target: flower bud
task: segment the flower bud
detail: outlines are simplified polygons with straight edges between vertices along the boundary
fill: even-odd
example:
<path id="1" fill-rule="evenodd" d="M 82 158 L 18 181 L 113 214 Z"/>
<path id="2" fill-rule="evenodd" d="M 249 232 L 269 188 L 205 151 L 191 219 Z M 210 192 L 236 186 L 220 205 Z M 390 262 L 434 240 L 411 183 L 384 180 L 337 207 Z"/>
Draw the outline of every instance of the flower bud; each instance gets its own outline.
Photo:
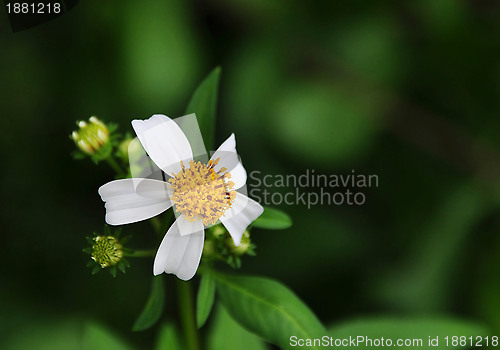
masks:
<path id="1" fill-rule="evenodd" d="M 103 268 L 115 265 L 119 263 L 123 256 L 123 246 L 119 243 L 118 239 L 113 236 L 97 236 L 93 239 L 95 243 L 92 245 L 91 258 L 98 264 Z"/>
<path id="2" fill-rule="evenodd" d="M 230 254 L 236 256 L 240 256 L 248 252 L 251 246 L 251 242 L 250 235 L 249 231 L 245 231 L 238 246 L 235 245 L 233 239 L 229 236 L 225 243 L 227 247 Z"/>
<path id="3" fill-rule="evenodd" d="M 203 255 L 201 255 L 205 258 L 213 258 L 217 256 L 217 246 L 215 242 L 210 240 L 206 240 L 203 247 Z"/>
<path id="4" fill-rule="evenodd" d="M 79 129 L 78 131 L 73 131 L 70 137 L 75 143 L 80 150 L 86 154 L 91 155 L 96 153 L 109 143 L 109 131 L 107 126 L 97 118 L 93 115 L 89 120 L 89 122 L 81 121 L 77 122 Z"/>
<path id="5" fill-rule="evenodd" d="M 128 163 L 129 161 L 129 147 L 131 143 L 132 140 L 133 139 L 128 137 L 122 141 L 118 146 L 118 154 L 121 159 L 124 163 Z"/>
<path id="6" fill-rule="evenodd" d="M 223 226 L 219 224 L 211 227 L 211 231 L 213 235 L 215 238 L 219 238 L 226 234 L 227 232 L 227 231 Z"/>

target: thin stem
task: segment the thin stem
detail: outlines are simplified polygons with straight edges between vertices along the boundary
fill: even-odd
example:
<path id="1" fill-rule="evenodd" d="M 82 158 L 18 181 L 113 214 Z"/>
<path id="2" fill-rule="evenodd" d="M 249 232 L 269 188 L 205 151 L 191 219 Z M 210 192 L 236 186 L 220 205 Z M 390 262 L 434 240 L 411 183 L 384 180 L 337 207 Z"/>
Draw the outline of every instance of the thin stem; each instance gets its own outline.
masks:
<path id="1" fill-rule="evenodd" d="M 181 323 L 184 332 L 185 344 L 187 350 L 200 350 L 199 340 L 198 337 L 194 310 L 193 301 L 193 297 L 190 283 L 177 279 L 177 289 L 180 312 Z"/>
<path id="2" fill-rule="evenodd" d="M 125 253 L 124 255 L 128 257 L 154 257 L 156 252 L 155 250 L 134 250 L 133 252 Z"/>
<path id="3" fill-rule="evenodd" d="M 124 178 L 126 177 L 126 173 L 125 172 L 122 168 L 110 154 L 106 159 L 107 162 L 111 167 L 117 174 L 119 176 Z"/>

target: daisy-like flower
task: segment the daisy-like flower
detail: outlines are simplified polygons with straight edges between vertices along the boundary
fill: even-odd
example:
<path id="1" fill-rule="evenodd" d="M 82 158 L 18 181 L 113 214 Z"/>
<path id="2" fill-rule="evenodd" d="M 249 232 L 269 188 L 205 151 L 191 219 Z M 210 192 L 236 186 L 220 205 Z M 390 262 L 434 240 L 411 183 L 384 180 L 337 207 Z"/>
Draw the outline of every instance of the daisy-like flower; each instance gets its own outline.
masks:
<path id="1" fill-rule="evenodd" d="M 242 193 L 237 191 L 246 185 L 247 174 L 237 155 L 234 133 L 219 147 L 206 164 L 194 160 L 191 146 L 186 136 L 176 122 L 163 115 L 154 115 L 146 120 L 133 120 L 132 125 L 143 147 L 151 159 L 167 176 L 166 181 L 147 178 L 134 178 L 111 181 L 98 189 L 106 209 L 106 222 L 111 225 L 121 225 L 149 219 L 167 210 L 172 206 L 177 216 L 176 220 L 168 230 L 159 247 L 154 261 L 153 272 L 155 276 L 164 272 L 174 274 L 182 280 L 189 280 L 195 275 L 201 258 L 204 242 L 204 229 L 220 221 L 226 227 L 237 247 L 240 243 L 242 236 L 250 223 L 262 214 L 263 210 L 262 206 Z"/>

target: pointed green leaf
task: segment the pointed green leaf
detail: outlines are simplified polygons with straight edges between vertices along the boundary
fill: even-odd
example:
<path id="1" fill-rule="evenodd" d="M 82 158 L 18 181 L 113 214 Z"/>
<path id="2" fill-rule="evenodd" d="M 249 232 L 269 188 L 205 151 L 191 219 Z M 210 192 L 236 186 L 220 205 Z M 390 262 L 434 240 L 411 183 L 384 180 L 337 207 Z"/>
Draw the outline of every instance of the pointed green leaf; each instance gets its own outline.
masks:
<path id="1" fill-rule="evenodd" d="M 166 350 L 170 349 L 174 350 L 179 349 L 184 349 L 182 348 L 177 329 L 174 325 L 169 323 L 162 325 L 159 333 L 155 348 L 157 350 Z"/>
<path id="2" fill-rule="evenodd" d="M 197 299 L 197 311 L 196 309 L 197 317 L 197 325 L 199 329 L 204 325 L 210 314 L 214 302 L 215 290 L 215 282 L 213 276 L 212 270 L 206 269 L 201 278 L 200 286 L 198 290 Z"/>
<path id="3" fill-rule="evenodd" d="M 216 273 L 215 275 L 218 296 L 230 315 L 241 325 L 250 331 L 255 333 L 264 339 L 283 348 L 288 349 L 290 345 L 290 338 L 293 334 L 301 338 L 320 338 L 326 334 L 324 327 L 309 308 L 290 290 L 280 283 L 267 278 L 255 277 L 239 277 Z M 306 349 L 302 347 L 293 347 L 297 349 Z M 307 349 L 316 349 L 315 347 L 307 347 Z"/>
<path id="4" fill-rule="evenodd" d="M 163 282 L 161 274 L 160 276 L 153 277 L 151 293 L 147 302 L 143 310 L 135 322 L 132 328 L 133 331 L 141 331 L 149 328 L 157 322 L 161 316 L 163 311 L 165 295 Z"/>
<path id="5" fill-rule="evenodd" d="M 474 340 L 477 335 L 485 336 L 489 335 L 488 330 L 475 323 L 461 320 L 446 318 L 425 318 L 409 319 L 397 317 L 393 318 L 373 318 L 350 321 L 330 328 L 327 334 L 335 339 L 349 339 L 350 336 L 354 338 L 361 336 L 372 339 L 390 339 L 395 346 L 398 339 L 406 340 L 410 339 L 413 343 L 403 348 L 414 349 L 421 349 L 425 348 L 440 349 L 465 349 L 471 347 L 458 344 L 453 346 L 451 337 L 456 336 L 473 337 Z M 371 349 L 375 348 L 371 344 L 361 341 L 355 349 Z M 433 339 L 439 337 L 437 346 L 429 347 L 429 336 Z M 445 337 L 449 336 L 449 343 L 447 347 Z"/>
<path id="6" fill-rule="evenodd" d="M 211 332 L 208 334 L 207 345 L 208 350 L 233 350 L 237 349 L 254 350 L 266 350 L 267 348 L 264 342 L 260 338 L 241 327 L 238 323 L 233 320 L 224 308 L 220 305 L 215 312 L 215 317 L 211 328 Z"/>
<path id="7" fill-rule="evenodd" d="M 271 208 L 266 206 L 262 215 L 255 220 L 252 224 L 252 226 L 260 228 L 269 229 L 285 229 L 292 226 L 292 221 L 290 217 L 284 212 L 277 209 Z"/>
<path id="8" fill-rule="evenodd" d="M 204 80 L 198 87 L 194 93 L 190 101 L 186 110 L 186 114 L 196 113 L 196 115 L 205 146 L 208 150 L 212 150 L 214 146 L 215 130 L 216 110 L 218 90 L 221 70 L 220 67 L 216 67 Z"/>

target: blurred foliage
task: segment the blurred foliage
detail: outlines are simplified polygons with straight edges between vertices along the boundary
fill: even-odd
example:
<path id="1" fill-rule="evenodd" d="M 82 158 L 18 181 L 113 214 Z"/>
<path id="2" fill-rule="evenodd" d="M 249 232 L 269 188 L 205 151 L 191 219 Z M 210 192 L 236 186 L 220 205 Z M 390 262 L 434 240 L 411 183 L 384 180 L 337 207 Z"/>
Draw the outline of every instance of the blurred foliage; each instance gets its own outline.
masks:
<path id="1" fill-rule="evenodd" d="M 328 333 L 335 339 L 346 339 L 362 336 L 366 339 L 380 339 L 381 337 L 392 340 L 395 346 L 397 339 L 408 340 L 406 341 L 422 340 L 424 349 L 428 343 L 429 339 L 437 340 L 432 347 L 434 349 L 462 349 L 466 346 L 455 346 L 452 343 L 452 336 L 459 336 L 472 337 L 476 342 L 474 335 L 483 334 L 488 334 L 488 330 L 476 324 L 459 320 L 439 318 L 419 318 L 415 319 L 395 318 L 376 318 L 361 320 L 352 320 L 339 325 L 332 326 Z M 366 343 L 362 343 L 356 348 L 363 349 L 373 349 L 374 347 Z M 418 348 L 418 346 L 408 346 L 402 348 Z M 445 337 L 448 337 L 448 345 L 446 342 Z M 483 341 L 483 347 L 487 342 Z"/>
<path id="2" fill-rule="evenodd" d="M 82 2 L 67 14 L 51 22 L 13 35 L 5 15 L 0 15 L 0 54 L 2 105 L 0 149 L 2 162 L 1 217 L 3 251 L 0 262 L 0 348 L 15 349 L 50 336 L 48 343 L 71 342 L 82 316 L 95 318 L 100 332 L 120 335 L 138 348 L 153 348 L 157 334 L 152 330 L 134 333 L 128 332 L 149 294 L 151 260 L 135 261 L 126 276 L 88 275 L 81 238 L 102 226 L 104 210 L 96 188 L 114 177 L 112 171 L 86 162 L 74 162 L 70 155 L 75 146 L 67 137 L 76 122 L 94 115 L 120 125 L 119 132 L 131 131 L 130 120 L 162 112 L 172 117 L 181 116 L 195 87 L 216 65 L 222 67 L 215 145 L 235 131 L 245 168 L 268 174 L 302 174 L 307 169 L 316 169 L 317 173 L 362 173 L 379 175 L 380 187 L 366 190 L 367 202 L 362 206 L 285 207 L 295 226 L 279 232 L 251 231 L 259 255 L 245 260 L 242 271 L 275 277 L 293 289 L 326 323 L 354 317 L 393 314 L 418 316 L 442 314 L 481 321 L 494 333 L 500 332 L 500 219 L 499 210 L 500 148 L 500 82 L 500 5 L 495 1 L 450 0 L 315 2 L 243 0 L 224 0 L 213 2 L 172 0 L 145 4 L 128 0 L 115 4 L 92 0 Z M 149 249 L 156 242 L 146 223 L 125 226 L 125 234 L 133 233 L 137 248 Z M 167 314 L 175 314 L 176 306 L 166 302 Z M 166 277 L 167 296 L 172 280 Z"/>

